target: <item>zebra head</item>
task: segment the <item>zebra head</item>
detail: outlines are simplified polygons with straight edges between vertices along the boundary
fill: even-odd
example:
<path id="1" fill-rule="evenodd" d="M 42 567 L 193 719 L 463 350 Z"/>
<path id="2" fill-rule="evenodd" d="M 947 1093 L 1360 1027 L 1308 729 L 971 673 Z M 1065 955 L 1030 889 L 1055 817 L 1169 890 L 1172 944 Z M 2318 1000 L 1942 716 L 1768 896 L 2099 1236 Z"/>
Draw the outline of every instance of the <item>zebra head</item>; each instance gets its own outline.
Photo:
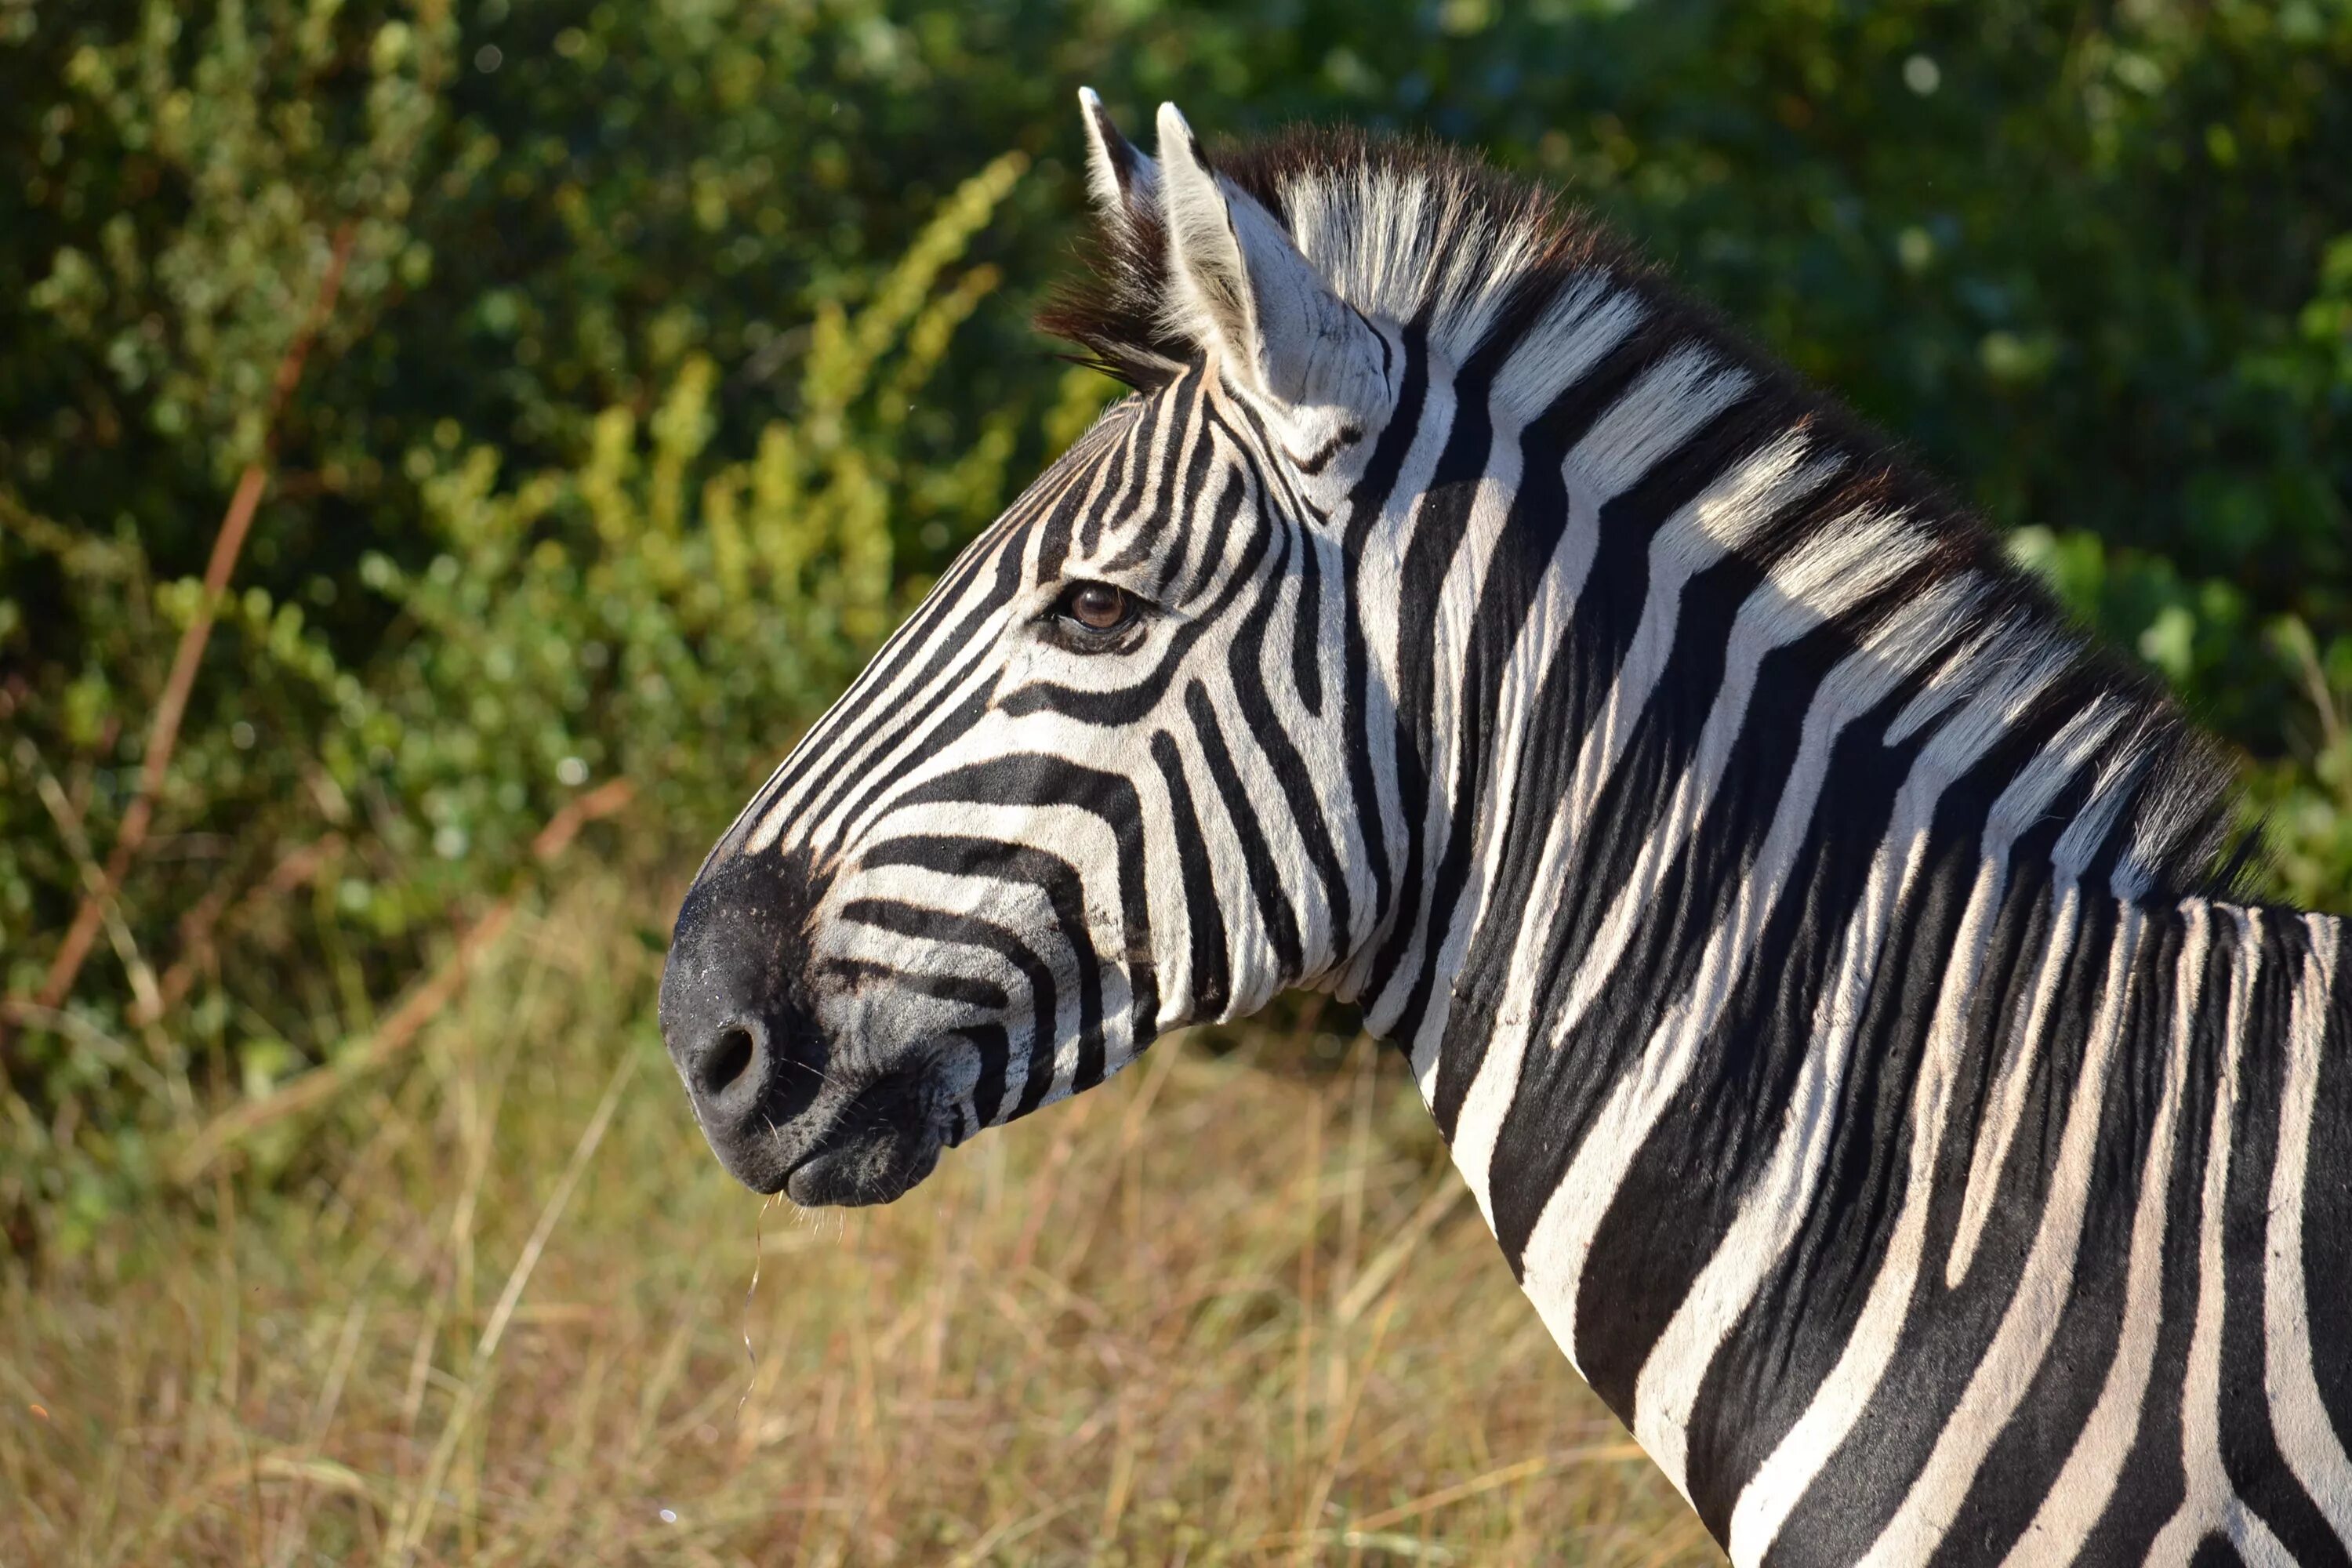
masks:
<path id="1" fill-rule="evenodd" d="M 1104 1079 L 1170 1027 L 1249 1012 L 1293 984 L 1344 986 L 1385 894 L 1379 755 L 1362 739 L 1383 729 L 1354 611 L 1348 520 L 1397 400 L 1402 358 L 1398 325 L 1359 313 L 1304 257 L 1282 218 L 1212 165 L 1174 107 L 1160 109 L 1156 161 L 1127 143 L 1090 92 L 1082 95 L 1103 247 L 1160 326 L 1154 346 L 1111 367 L 1135 387 L 964 552 L 919 609 L 758 793 L 709 855 L 681 908 L 660 997 L 664 1036 L 711 1147 L 740 1181 L 807 1205 L 887 1202 L 927 1175 L 945 1146 Z"/>

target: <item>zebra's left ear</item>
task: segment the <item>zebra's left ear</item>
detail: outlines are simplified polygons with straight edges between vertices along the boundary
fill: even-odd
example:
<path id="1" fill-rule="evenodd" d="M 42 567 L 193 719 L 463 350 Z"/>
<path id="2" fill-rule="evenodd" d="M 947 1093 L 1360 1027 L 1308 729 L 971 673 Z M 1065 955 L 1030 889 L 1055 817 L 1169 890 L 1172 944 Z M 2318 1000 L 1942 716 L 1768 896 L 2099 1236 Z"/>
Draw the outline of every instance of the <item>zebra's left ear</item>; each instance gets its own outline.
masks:
<path id="1" fill-rule="evenodd" d="M 1387 394 L 1381 346 L 1371 329 L 1298 250 L 1279 221 L 1253 197 L 1212 171 L 1197 139 L 1175 105 L 1162 103 L 1158 117 L 1160 192 L 1168 234 L 1171 324 L 1196 342 L 1215 348 L 1254 387 L 1281 404 L 1294 407 L 1337 406 L 1363 411 Z"/>
<path id="2" fill-rule="evenodd" d="M 1131 238 L 1139 219 L 1158 217 L 1160 174 L 1157 163 L 1126 140 L 1092 88 L 1080 88 L 1079 96 L 1087 140 L 1087 180 L 1089 192 L 1102 224 L 1118 241 Z"/>

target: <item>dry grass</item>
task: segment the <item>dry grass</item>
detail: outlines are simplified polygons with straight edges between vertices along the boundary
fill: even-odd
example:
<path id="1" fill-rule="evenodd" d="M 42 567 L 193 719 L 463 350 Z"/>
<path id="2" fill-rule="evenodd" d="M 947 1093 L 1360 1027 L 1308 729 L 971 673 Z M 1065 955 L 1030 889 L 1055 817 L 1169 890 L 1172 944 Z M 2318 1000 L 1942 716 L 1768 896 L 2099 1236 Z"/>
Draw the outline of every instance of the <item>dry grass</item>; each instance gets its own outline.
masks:
<path id="1" fill-rule="evenodd" d="M 220 1179 L 0 1299 L 0 1551 L 10 1563 L 464 1562 L 847 1563 L 1714 1563 L 1697 1523 L 1556 1353 L 1444 1163 L 1408 1082 L 1361 1042 L 1339 1074 L 1288 1077 L 1263 1067 L 1303 1053 L 1263 1036 L 1223 1056 L 1179 1041 L 1101 1091 L 977 1141 L 894 1207 L 804 1219 L 742 1194 L 702 1149 L 647 1019 L 659 956 L 629 923 L 644 890 L 593 878 L 510 934 L 404 1070 L 354 1083 L 327 1126 L 283 1127 L 248 1152 L 265 1166 L 320 1146 L 341 1151 L 280 1199 L 241 1203 L 264 1184 Z"/>

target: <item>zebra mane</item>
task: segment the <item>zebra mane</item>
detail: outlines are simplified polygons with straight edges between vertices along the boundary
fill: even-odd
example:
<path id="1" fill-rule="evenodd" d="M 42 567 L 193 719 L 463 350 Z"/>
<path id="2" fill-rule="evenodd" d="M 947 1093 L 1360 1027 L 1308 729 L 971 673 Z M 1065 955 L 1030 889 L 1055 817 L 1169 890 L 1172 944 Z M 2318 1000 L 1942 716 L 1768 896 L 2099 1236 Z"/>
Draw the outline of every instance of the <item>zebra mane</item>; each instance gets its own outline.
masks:
<path id="1" fill-rule="evenodd" d="M 1541 184 L 1506 174 L 1474 154 L 1435 141 L 1379 136 L 1355 130 L 1298 127 L 1255 142 L 1217 147 L 1213 167 L 1275 214 L 1342 299 L 1369 313 L 1429 323 L 1433 346 L 1459 359 L 1493 330 L 1507 329 L 1563 287 L 1601 268 L 1629 280 L 1646 270 L 1612 233 Z M 1087 362 L 1140 391 L 1160 384 L 1192 356 L 1193 344 L 1171 311 L 1166 229 L 1154 207 L 1097 228 L 1088 274 L 1058 289 L 1038 318 L 1038 326 L 1085 349 Z"/>
<path id="2" fill-rule="evenodd" d="M 2084 635 L 2040 584 L 2011 563 L 1994 534 L 1895 444 L 1754 345 L 1708 307 L 1688 298 L 1598 219 L 1543 184 L 1498 171 L 1474 153 L 1432 140 L 1318 128 L 1298 128 L 1213 150 L 1213 168 L 1273 214 L 1339 297 L 1366 313 L 1419 326 L 1432 348 L 1460 365 L 1484 346 L 1508 343 L 1511 365 L 1533 367 L 1522 380 L 1541 386 L 1548 346 L 1570 356 L 1577 331 L 1612 298 L 1639 308 L 1639 334 L 1664 345 L 1696 345 L 1749 388 L 1737 416 L 1751 445 L 1801 430 L 1811 451 L 1837 453 L 1840 468 L 1795 526 L 1806 533 L 1882 530 L 1888 548 L 1930 545 L 1917 589 L 1967 576 L 1974 581 L 1958 640 L 1987 651 L 1989 662 L 2028 658 L 2051 678 L 2037 705 L 2055 724 L 2095 710 L 2111 718 L 2109 758 L 2077 805 L 2080 819 L 2128 824 L 2116 881 L 2146 894 L 2231 894 L 2245 876 L 2260 837 L 2247 832 L 2223 869 L 2216 867 L 2234 814 L 2231 769 L 2215 744 L 2189 723 L 2159 681 Z M 1166 228 L 1153 206 L 1097 225 L 1082 274 L 1052 293 L 1036 324 L 1082 351 L 1073 357 L 1146 394 L 1168 382 L 1199 352 L 1172 300 Z M 1778 557 L 1801 542 L 1785 532 L 1756 552 Z"/>

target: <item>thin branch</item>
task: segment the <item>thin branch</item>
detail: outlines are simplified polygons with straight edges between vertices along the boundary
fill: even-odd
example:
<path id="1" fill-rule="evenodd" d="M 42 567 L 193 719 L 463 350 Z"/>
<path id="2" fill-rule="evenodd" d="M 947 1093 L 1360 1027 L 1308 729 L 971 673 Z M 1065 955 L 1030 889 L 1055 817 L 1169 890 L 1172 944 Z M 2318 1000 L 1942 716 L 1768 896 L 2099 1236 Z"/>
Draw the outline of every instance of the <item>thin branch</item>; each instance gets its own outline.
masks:
<path id="1" fill-rule="evenodd" d="M 204 578 L 203 593 L 181 637 L 148 735 L 138 788 L 125 815 L 99 885 L 89 889 L 35 998 L 36 1005 L 55 1009 L 69 994 L 117 892 L 146 838 L 176 744 L 193 684 L 214 624 L 216 604 L 226 588 L 266 485 L 279 420 L 318 334 L 332 313 L 357 231 L 348 223 L 338 232 L 311 315 L 287 348 L 273 380 L 262 452 L 245 468 L 215 537 Z"/>

